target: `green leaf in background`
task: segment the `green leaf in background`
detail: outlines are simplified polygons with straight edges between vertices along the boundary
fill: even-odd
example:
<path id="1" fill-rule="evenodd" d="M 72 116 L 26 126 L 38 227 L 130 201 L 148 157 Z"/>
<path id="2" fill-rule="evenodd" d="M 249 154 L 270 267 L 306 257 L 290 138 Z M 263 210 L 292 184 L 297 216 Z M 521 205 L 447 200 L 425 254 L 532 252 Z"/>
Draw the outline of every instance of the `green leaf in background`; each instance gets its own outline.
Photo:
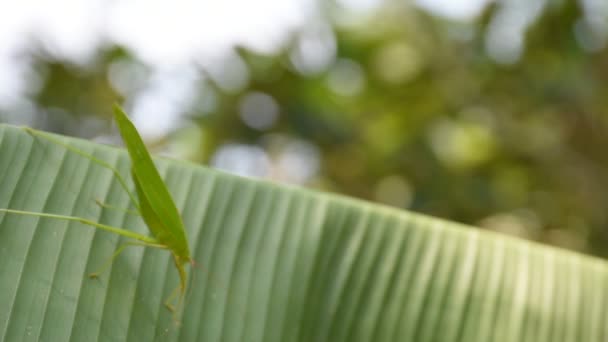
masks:
<path id="1" fill-rule="evenodd" d="M 0 341 L 452 341 L 605 341 L 608 337 L 606 314 L 608 306 L 606 261 L 495 234 L 465 226 L 347 198 L 241 178 L 186 163 L 161 159 L 156 162 L 184 218 L 194 258 L 205 270 L 195 270 L 179 327 L 173 324 L 171 314 L 163 306 L 163 300 L 179 282 L 168 252 L 149 248 L 135 248 L 125 251 L 97 281 L 85 276 L 99 266 L 121 242 L 119 237 L 72 222 L 5 214 L 0 217 Z M 0 126 L 0 207 L 85 217 L 145 234 L 146 228 L 140 218 L 121 212 L 98 207 L 95 200 L 126 208 L 130 200 L 111 172 L 63 148 L 31 136 L 13 126 Z M 128 178 L 129 163 L 125 151 L 80 140 L 65 139 L 70 143 L 114 165 Z"/>

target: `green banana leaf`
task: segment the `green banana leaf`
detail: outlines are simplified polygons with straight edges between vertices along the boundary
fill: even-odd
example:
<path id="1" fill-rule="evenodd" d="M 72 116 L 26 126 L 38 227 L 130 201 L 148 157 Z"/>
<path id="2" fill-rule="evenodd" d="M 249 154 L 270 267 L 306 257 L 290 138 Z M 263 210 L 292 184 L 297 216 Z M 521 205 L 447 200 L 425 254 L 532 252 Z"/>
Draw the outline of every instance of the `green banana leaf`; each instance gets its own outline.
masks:
<path id="1" fill-rule="evenodd" d="M 192 280 L 178 319 L 162 304 L 179 282 L 168 251 L 131 246 L 96 280 L 86 275 L 97 270 L 125 238 L 69 221 L 0 213 L 0 341 L 478 341 L 608 341 L 608 275 L 605 261 L 441 220 L 339 196 L 239 177 L 179 161 L 160 159 L 155 160 L 183 216 L 197 267 L 190 270 Z M 141 218 L 117 208 L 130 208 L 129 199 L 111 171 L 56 144 L 32 136 L 17 127 L 0 125 L 0 207 L 82 217 L 148 234 Z M 124 150 L 75 139 L 61 138 L 116 167 L 129 179 L 129 160 Z M 96 199 L 114 207 L 97 206 Z"/>

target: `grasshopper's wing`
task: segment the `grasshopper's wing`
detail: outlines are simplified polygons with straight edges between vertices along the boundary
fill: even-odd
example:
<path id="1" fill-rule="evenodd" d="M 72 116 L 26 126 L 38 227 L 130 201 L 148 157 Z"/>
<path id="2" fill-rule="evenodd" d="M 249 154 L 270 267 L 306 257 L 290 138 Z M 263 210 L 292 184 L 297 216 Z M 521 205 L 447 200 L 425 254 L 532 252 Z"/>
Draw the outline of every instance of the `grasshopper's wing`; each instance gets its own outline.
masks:
<path id="1" fill-rule="evenodd" d="M 189 261 L 191 257 L 183 223 L 176 206 L 138 132 L 135 127 L 121 108 L 115 105 L 114 110 L 114 116 L 132 161 L 132 171 L 141 207 L 143 219 L 160 243 L 166 245 L 173 253 L 176 258 L 176 263 L 182 264 Z"/>
<path id="2" fill-rule="evenodd" d="M 189 262 L 191 258 L 187 242 L 181 243 L 172 235 L 174 231 L 167 229 L 165 222 L 161 219 L 153 208 L 145 195 L 137 177 L 133 176 L 136 187 L 137 194 L 140 199 L 140 210 L 143 218 L 150 230 L 155 236 L 158 241 L 167 241 L 166 244 L 173 254 L 174 260 L 180 279 L 180 286 L 182 294 L 184 293 L 187 285 L 187 275 L 184 266 L 185 263 Z M 168 241 L 172 241 L 173 245 L 169 245 Z M 184 239 L 186 234 L 182 234 Z M 180 217 L 180 223 L 182 222 Z M 182 232 L 184 231 L 182 227 Z"/>

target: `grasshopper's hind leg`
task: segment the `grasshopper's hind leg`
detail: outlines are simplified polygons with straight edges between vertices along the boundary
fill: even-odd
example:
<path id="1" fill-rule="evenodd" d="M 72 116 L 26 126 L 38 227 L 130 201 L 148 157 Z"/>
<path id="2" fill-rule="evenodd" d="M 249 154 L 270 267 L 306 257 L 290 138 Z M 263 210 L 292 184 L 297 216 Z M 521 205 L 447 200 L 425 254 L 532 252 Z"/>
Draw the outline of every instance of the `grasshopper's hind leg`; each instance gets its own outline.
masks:
<path id="1" fill-rule="evenodd" d="M 89 274 L 89 278 L 98 278 L 100 274 L 107 270 L 109 266 L 113 263 L 114 259 L 122 253 L 126 247 L 133 246 L 153 247 L 154 248 L 166 249 L 166 246 L 158 244 L 155 244 L 138 241 L 127 241 L 119 246 L 109 259 L 107 259 L 104 263 L 98 270 L 94 272 Z"/>

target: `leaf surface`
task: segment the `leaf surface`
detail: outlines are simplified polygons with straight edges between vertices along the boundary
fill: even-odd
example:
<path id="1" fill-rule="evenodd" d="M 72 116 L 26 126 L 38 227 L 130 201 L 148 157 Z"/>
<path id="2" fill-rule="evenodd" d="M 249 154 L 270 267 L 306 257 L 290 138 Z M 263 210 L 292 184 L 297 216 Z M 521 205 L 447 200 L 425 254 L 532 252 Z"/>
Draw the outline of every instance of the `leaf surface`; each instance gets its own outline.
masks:
<path id="1" fill-rule="evenodd" d="M 204 270 L 194 269 L 179 327 L 173 324 L 171 313 L 164 308 L 163 300 L 180 281 L 167 251 L 148 248 L 128 248 L 97 281 L 86 277 L 114 252 L 121 238 L 77 223 L 0 213 L 0 340 L 7 341 L 476 341 L 607 341 L 606 311 L 608 306 L 606 261 L 479 230 L 474 228 L 348 198 L 238 177 L 183 162 L 158 159 L 155 160 L 184 220 L 193 257 Z M 142 218 L 96 206 L 96 198 L 117 207 L 129 208 L 129 198 L 110 171 L 57 145 L 35 138 L 16 127 L 0 125 L 0 207 L 77 216 L 147 234 Z M 123 150 L 66 137 L 66 141 L 110 163 L 129 179 L 130 160 Z"/>

